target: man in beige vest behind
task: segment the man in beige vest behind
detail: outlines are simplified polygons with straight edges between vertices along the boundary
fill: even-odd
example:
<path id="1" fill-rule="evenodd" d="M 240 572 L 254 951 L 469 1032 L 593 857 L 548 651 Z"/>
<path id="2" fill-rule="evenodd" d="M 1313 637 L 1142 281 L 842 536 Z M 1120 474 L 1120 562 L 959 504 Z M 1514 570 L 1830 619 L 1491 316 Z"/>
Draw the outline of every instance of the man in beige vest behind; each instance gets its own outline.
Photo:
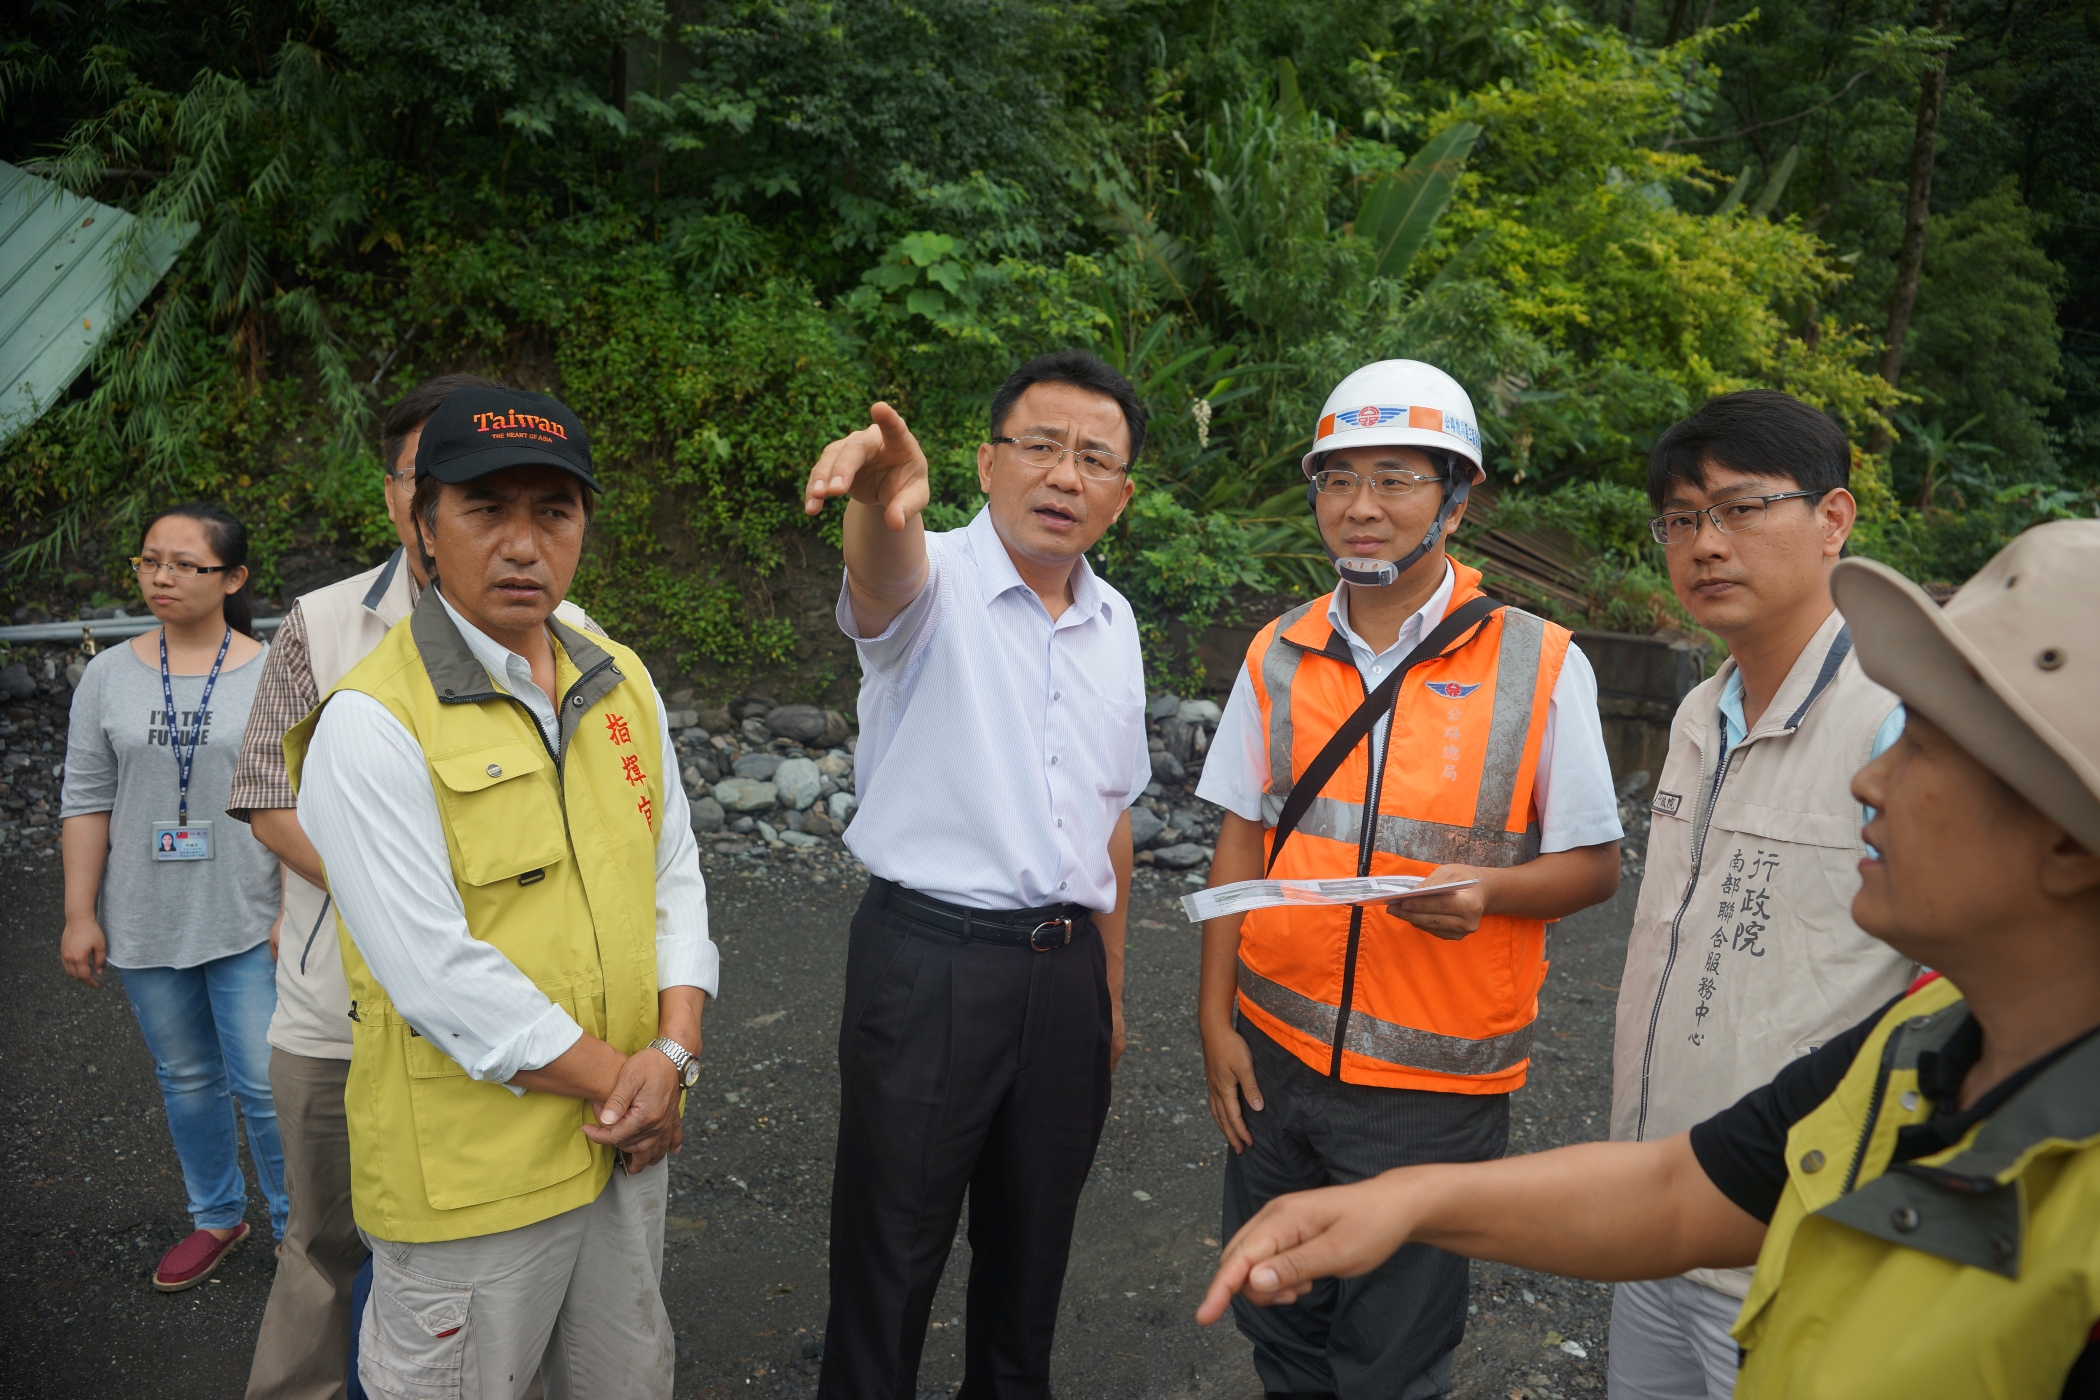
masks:
<path id="1" fill-rule="evenodd" d="M 1726 662 L 1679 705 L 1653 809 L 1647 863 L 1618 997 L 1611 1138 L 1659 1142 L 1709 1118 L 1901 992 L 1915 973 L 1911 962 L 1852 923 L 1865 815 L 1851 791 L 1851 776 L 1900 736 L 1904 717 L 1896 696 L 1864 675 L 1828 586 L 1858 512 L 1849 490 L 1850 447 L 1839 425 L 1814 407 L 1778 391 L 1753 390 L 1716 397 L 1666 432 L 1650 454 L 1648 492 L 1660 514 L 1650 523 L 1681 603 L 1730 648 Z M 1748 1268 L 1617 1285 L 1610 1339 L 1610 1400 L 1729 1400 L 1739 1356 L 1729 1332 L 1749 1285 Z"/>
<path id="2" fill-rule="evenodd" d="M 410 520 L 415 455 L 423 426 L 450 392 L 466 386 L 497 387 L 479 376 L 452 373 L 413 387 L 386 415 L 382 432 L 385 507 L 402 544 L 379 566 L 302 596 L 288 609 L 260 678 L 229 799 L 228 816 L 250 822 L 254 833 L 284 864 L 285 910 L 276 972 L 277 1008 L 269 1028 L 271 1085 L 278 1104 L 290 1215 L 249 1378 L 248 1400 L 336 1400 L 347 1392 L 352 1282 L 366 1252 L 352 1219 L 349 1144 L 343 1097 L 352 1050 L 348 992 L 320 859 L 298 823 L 283 747 L 284 736 L 412 609 L 426 584 Z M 556 614 L 571 626 L 599 631 L 573 604 L 563 602 Z"/>

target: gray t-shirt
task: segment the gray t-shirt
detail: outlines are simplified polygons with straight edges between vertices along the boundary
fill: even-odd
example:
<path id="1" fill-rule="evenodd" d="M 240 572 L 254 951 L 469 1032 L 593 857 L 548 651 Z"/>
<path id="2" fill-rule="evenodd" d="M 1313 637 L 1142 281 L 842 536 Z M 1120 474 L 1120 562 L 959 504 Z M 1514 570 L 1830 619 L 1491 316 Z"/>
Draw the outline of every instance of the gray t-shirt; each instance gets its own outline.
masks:
<path id="1" fill-rule="evenodd" d="M 278 860 L 242 823 L 225 815 L 240 744 L 267 651 L 219 673 L 193 762 L 188 798 L 190 820 L 211 822 L 212 859 L 162 862 L 154 858 L 151 827 L 177 819 L 178 769 L 168 735 L 159 666 L 141 661 L 127 642 L 110 645 L 90 661 L 72 700 L 60 816 L 110 811 L 110 845 L 97 911 L 108 941 L 108 961 L 119 967 L 190 967 L 248 950 L 265 941 L 282 903 Z M 180 737 L 187 743 L 206 678 L 201 675 L 171 677 Z"/>

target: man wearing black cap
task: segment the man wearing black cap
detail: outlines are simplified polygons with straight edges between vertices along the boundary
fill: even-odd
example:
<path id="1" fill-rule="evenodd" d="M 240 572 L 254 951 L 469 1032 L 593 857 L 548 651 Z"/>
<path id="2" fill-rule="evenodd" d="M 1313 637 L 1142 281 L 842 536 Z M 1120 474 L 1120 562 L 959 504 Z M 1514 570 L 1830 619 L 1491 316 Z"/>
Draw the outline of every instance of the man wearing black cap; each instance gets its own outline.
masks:
<path id="1" fill-rule="evenodd" d="M 697 1077 L 702 1005 L 716 987 L 718 957 L 707 935 L 705 895 L 660 698 L 633 652 L 553 618 L 576 568 L 596 487 L 583 425 L 549 396 L 467 387 L 450 395 L 426 424 L 416 452 L 415 531 L 432 584 L 414 610 L 284 741 L 301 821 L 327 870 L 355 1024 L 347 1100 L 356 1220 L 374 1255 L 374 1287 L 360 1326 L 359 1379 L 373 1395 L 516 1399 L 538 1371 L 550 1396 L 668 1397 L 674 1340 L 659 1294 L 666 1153 L 678 1148 L 681 1093 Z"/>

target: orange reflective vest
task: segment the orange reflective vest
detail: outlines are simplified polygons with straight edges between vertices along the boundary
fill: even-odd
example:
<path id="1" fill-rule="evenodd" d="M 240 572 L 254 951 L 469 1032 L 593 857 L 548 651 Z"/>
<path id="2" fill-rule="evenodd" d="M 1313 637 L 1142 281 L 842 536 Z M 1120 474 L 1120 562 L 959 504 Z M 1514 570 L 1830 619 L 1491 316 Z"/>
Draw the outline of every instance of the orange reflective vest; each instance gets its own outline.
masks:
<path id="1" fill-rule="evenodd" d="M 1510 1092 L 1523 1084 L 1546 961 L 1544 921 L 1492 914 L 1462 941 L 1439 939 L 1370 905 L 1358 923 L 1349 907 L 1283 906 L 1250 911 L 1241 926 L 1239 1012 L 1315 1070 L 1350 1083 L 1475 1094 Z M 1443 863 L 1506 868 L 1537 858 L 1540 838 L 1532 792 L 1548 707 L 1572 635 L 1567 630 L 1512 608 L 1503 608 L 1445 657 L 1415 666 L 1396 698 L 1384 760 L 1375 765 L 1368 740 L 1348 756 L 1306 812 L 1270 873 L 1276 878 L 1337 878 L 1358 873 L 1361 819 L 1375 780 L 1377 820 L 1369 873 L 1425 875 Z M 1288 612 L 1256 634 L 1247 662 L 1268 737 L 1270 778 L 1264 795 L 1265 854 L 1294 782 L 1368 693 L 1345 640 L 1330 627 L 1321 599 Z M 1480 595 L 1478 571 L 1455 562 L 1451 610 Z"/>

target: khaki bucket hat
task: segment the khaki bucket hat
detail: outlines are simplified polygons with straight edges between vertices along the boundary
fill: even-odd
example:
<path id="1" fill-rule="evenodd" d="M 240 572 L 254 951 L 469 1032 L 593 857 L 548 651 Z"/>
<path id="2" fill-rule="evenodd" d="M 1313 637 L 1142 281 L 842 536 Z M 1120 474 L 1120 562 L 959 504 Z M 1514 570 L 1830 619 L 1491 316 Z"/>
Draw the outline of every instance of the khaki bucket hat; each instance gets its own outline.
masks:
<path id="1" fill-rule="evenodd" d="M 1948 733 L 1960 746 L 2089 850 L 2100 853 L 2100 521 L 2058 521 L 2030 528 L 1994 557 L 1942 608 L 1909 579 L 1877 561 L 1843 559 L 1832 573 L 1831 592 L 1847 620 L 1865 673 Z"/>

